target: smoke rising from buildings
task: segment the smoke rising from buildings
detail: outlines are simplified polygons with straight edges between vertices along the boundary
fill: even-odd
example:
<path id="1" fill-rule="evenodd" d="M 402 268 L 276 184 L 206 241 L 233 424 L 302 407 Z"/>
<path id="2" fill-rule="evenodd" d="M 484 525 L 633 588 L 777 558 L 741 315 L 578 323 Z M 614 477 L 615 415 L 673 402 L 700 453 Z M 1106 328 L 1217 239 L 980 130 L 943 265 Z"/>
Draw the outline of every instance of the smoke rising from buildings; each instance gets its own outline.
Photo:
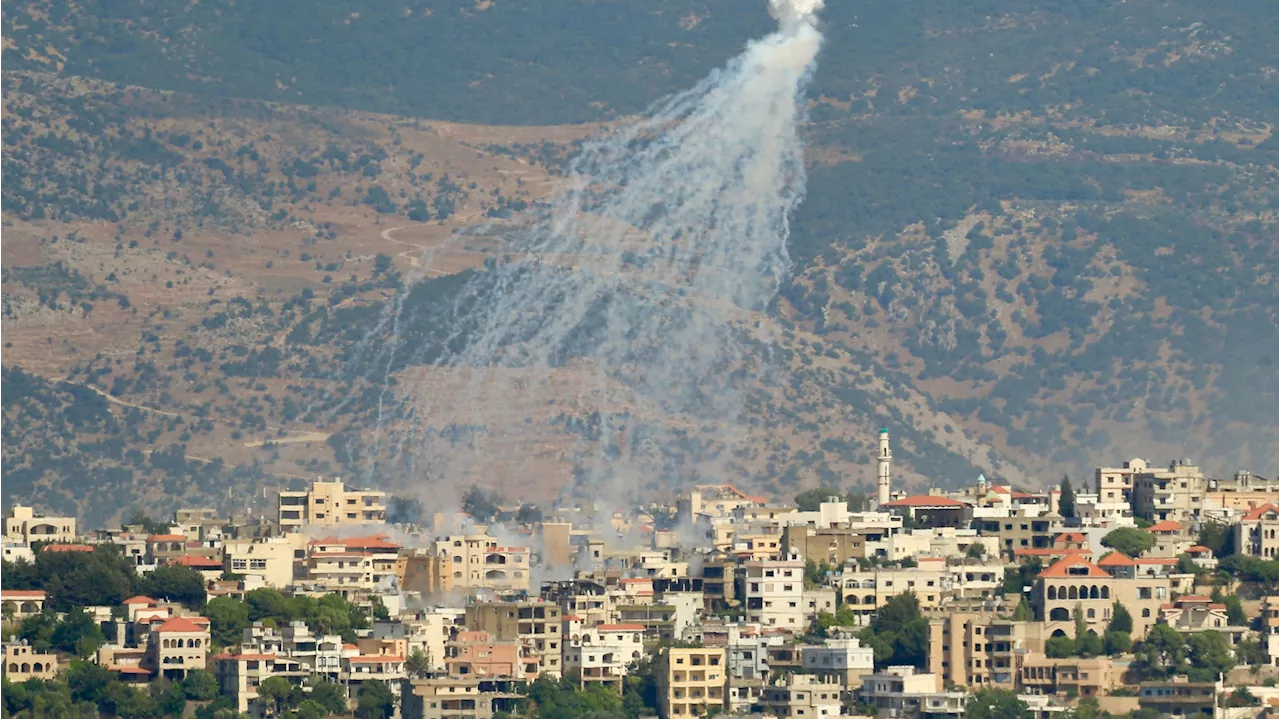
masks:
<path id="1" fill-rule="evenodd" d="M 822 5 L 818 0 L 770 0 L 770 12 L 780 22 L 778 31 L 749 43 L 744 52 L 692 88 L 658 102 L 643 117 L 588 142 L 570 165 L 566 182 L 541 221 L 507 234 L 504 259 L 469 277 L 446 316 L 431 318 L 425 331 L 393 333 L 390 342 L 367 348 L 374 366 L 430 365 L 430 371 L 405 376 L 385 392 L 379 415 L 402 419 L 378 428 L 378 446 L 367 457 L 395 456 L 418 472 L 461 486 L 504 472 L 532 471 L 539 452 L 532 423 L 558 423 L 581 436 L 571 458 L 589 482 L 607 476 L 622 489 L 672 468 L 668 450 L 709 426 L 731 447 L 743 434 L 735 425 L 744 400 L 730 373 L 762 361 L 752 330 L 788 273 L 788 217 L 804 195 L 805 176 L 799 127 L 804 115 L 804 90 L 822 41 L 813 15 Z M 681 469 L 714 478 L 716 458 L 703 456 Z M 396 315 L 382 321 L 395 328 L 425 325 Z"/>

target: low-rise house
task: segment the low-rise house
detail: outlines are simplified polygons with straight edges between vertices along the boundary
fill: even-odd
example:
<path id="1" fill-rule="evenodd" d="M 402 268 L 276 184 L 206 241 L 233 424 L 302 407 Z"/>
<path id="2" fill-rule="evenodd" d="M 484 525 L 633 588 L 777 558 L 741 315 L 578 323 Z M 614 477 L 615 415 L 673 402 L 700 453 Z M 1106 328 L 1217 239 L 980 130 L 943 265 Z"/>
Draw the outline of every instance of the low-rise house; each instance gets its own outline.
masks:
<path id="1" fill-rule="evenodd" d="M 1041 653 L 1031 653 L 1023 656 L 1020 661 L 1018 690 L 1035 695 L 1053 695 L 1063 692 L 1073 696 L 1093 697 L 1108 693 L 1114 688 L 1123 684 L 1123 671 L 1117 668 L 1109 657 L 1082 658 L 1078 657 L 1058 658 L 1049 658 Z"/>
<path id="2" fill-rule="evenodd" d="M 1242 516 L 1235 535 L 1236 552 L 1255 558 L 1275 561 L 1280 554 L 1280 539 L 1276 536 L 1280 525 L 1277 516 L 1280 511 L 1275 504 L 1269 503 L 1251 509 Z"/>
<path id="3" fill-rule="evenodd" d="M 603 624 L 592 627 L 583 627 L 580 621 L 565 618 L 563 638 L 564 646 L 563 656 L 565 672 L 576 673 L 582 686 L 590 682 L 606 683 L 613 686 L 621 692 L 628 665 L 642 657 L 644 653 L 643 638 L 644 626 L 639 624 Z"/>
<path id="4" fill-rule="evenodd" d="M 39 590 L 20 590 L 6 589 L 0 591 L 0 607 L 6 620 L 20 620 L 33 615 L 41 614 L 47 597 L 46 592 Z"/>
<path id="5" fill-rule="evenodd" d="M 57 654 L 51 652 L 47 653 L 38 652 L 24 642 L 11 642 L 5 644 L 3 650 L 3 675 L 10 683 L 20 683 L 30 679 L 52 680 L 56 675 L 58 668 Z"/>
<path id="6" fill-rule="evenodd" d="M 46 516 L 36 513 L 32 507 L 15 504 L 11 506 L 7 515 L 3 521 L 3 534 L 5 539 L 17 542 L 29 546 L 34 542 L 71 543 L 77 539 L 75 517 Z"/>
<path id="7" fill-rule="evenodd" d="M 1178 716 L 1185 717 L 1202 716 L 1211 717 L 1216 716 L 1216 699 L 1221 690 L 1221 684 L 1213 682 L 1191 682 L 1184 676 L 1174 676 L 1172 681 L 1158 682 L 1145 682 L 1140 685 L 1138 696 L 1139 706 L 1143 709 L 1150 709 L 1158 712 L 1163 716 Z"/>
<path id="8" fill-rule="evenodd" d="M 147 650 L 142 666 L 170 680 L 182 680 L 192 669 L 205 669 L 209 651 L 210 629 L 209 620 L 202 617 L 175 617 L 166 620 L 151 629 Z"/>
<path id="9" fill-rule="evenodd" d="M 237 712 L 260 716 L 265 712 L 257 689 L 268 678 L 277 676 L 284 678 L 292 684 L 301 685 L 311 673 L 297 660 L 277 656 L 273 654 L 241 653 L 216 655 L 212 658 L 213 672 L 218 682 L 221 694 L 235 702 Z"/>
<path id="10" fill-rule="evenodd" d="M 454 677 L 505 677 L 521 679 L 537 675 L 537 661 L 523 656 L 521 644 L 516 640 L 496 640 L 487 631 L 460 631 L 455 638 L 445 645 L 443 664 L 447 674 Z"/>
<path id="11" fill-rule="evenodd" d="M 872 673 L 874 666 L 874 649 L 862 646 L 853 627 L 828 629 L 828 636 L 821 645 L 805 645 L 801 647 L 801 662 L 806 673 L 834 681 L 840 686 L 849 689 L 860 688 L 863 675 Z"/>
<path id="12" fill-rule="evenodd" d="M 915 719 L 923 718 L 963 717 L 968 694 L 962 691 L 943 691 L 941 677 L 934 674 L 918 673 L 912 666 L 890 666 L 881 672 L 865 675 L 859 694 L 862 701 L 891 716 Z"/>
<path id="13" fill-rule="evenodd" d="M 402 719 L 491 719 L 498 712 L 515 713 L 524 697 L 518 690 L 522 683 L 517 680 L 498 678 L 462 677 L 436 677 L 432 678 L 407 680 L 402 683 L 400 715 Z"/>

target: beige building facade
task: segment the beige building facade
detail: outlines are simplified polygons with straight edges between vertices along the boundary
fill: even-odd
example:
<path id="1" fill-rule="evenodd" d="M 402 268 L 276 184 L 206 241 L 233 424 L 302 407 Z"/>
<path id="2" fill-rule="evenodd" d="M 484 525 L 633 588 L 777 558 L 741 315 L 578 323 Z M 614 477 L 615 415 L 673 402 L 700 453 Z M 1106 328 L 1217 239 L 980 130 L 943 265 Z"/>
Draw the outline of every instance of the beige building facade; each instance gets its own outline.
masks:
<path id="1" fill-rule="evenodd" d="M 32 507 L 20 505 L 13 505 L 4 519 L 4 539 L 27 545 L 36 542 L 68 543 L 76 540 L 76 520 L 72 517 L 45 516 L 36 514 Z"/>
<path id="2" fill-rule="evenodd" d="M 661 718 L 706 716 L 710 713 L 723 711 L 725 704 L 726 673 L 725 668 L 725 650 L 721 648 L 680 648 L 671 647 L 663 649 L 659 657 L 658 684 L 659 712 Z"/>
<path id="3" fill-rule="evenodd" d="M 308 491 L 280 491 L 278 495 L 278 522 L 282 528 L 299 528 L 304 525 L 329 526 L 375 524 L 385 523 L 385 492 L 377 490 L 356 489 L 347 486 L 340 480 L 313 482 Z"/>

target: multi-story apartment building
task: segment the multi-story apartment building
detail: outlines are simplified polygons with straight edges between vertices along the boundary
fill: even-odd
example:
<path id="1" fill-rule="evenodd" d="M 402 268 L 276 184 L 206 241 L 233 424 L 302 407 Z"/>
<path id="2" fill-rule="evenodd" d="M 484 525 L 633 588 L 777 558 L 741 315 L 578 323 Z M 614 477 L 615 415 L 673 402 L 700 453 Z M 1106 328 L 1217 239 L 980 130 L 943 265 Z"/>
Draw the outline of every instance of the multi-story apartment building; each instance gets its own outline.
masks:
<path id="1" fill-rule="evenodd" d="M 536 660 L 536 676 L 546 675 L 554 678 L 561 675 L 562 631 L 561 610 L 557 605 L 541 601 L 524 601 L 520 602 L 482 602 L 466 607 L 465 624 L 470 630 L 487 632 L 496 640 L 518 640 L 525 656 Z"/>
<path id="2" fill-rule="evenodd" d="M 675 717 L 697 717 L 724 710 L 726 700 L 725 689 L 727 681 L 725 669 L 725 652 L 723 648 L 682 648 L 668 647 L 661 650 L 657 674 L 658 686 L 659 714 L 664 719 Z"/>
<path id="3" fill-rule="evenodd" d="M 853 689 L 861 686 L 863 674 L 871 674 L 874 668 L 874 650 L 870 647 L 862 646 L 855 632 L 850 628 L 833 628 L 821 645 L 805 645 L 801 647 L 801 662 L 806 673 L 836 682 L 838 686 L 848 689 Z"/>
<path id="4" fill-rule="evenodd" d="M 419 592 L 423 597 L 448 593 L 453 587 L 453 574 L 449 556 L 440 554 L 430 549 L 412 549 L 401 552 L 397 561 L 396 570 L 400 588 L 406 591 Z"/>
<path id="5" fill-rule="evenodd" d="M 1117 503 L 1123 503 L 1132 506 L 1132 492 L 1134 484 L 1134 475 L 1148 470 L 1148 464 L 1145 459 L 1135 458 L 1123 463 L 1122 467 L 1099 467 L 1095 469 L 1095 492 L 1099 502 L 1108 504 Z"/>
<path id="6" fill-rule="evenodd" d="M 1078 657 L 1060 658 L 1049 658 L 1037 653 L 1022 657 L 1018 670 L 1018 691 L 1033 695 L 1055 695 L 1062 692 L 1082 697 L 1093 697 L 1108 693 L 1123 682 L 1124 667 L 1115 665 L 1109 657 L 1082 658 Z"/>
<path id="7" fill-rule="evenodd" d="M 1153 522 L 1168 520 L 1180 522 L 1189 522 L 1199 517 L 1207 488 L 1207 480 L 1197 466 L 1184 459 L 1171 462 L 1168 471 L 1149 469 L 1133 473 L 1132 478 L 1133 484 L 1131 499 L 1134 515 Z"/>
<path id="8" fill-rule="evenodd" d="M 922 608 L 935 608 L 951 593 L 951 575 L 944 563 L 927 563 L 913 568 L 877 568 L 866 570 L 848 570 L 834 579 L 841 588 L 844 603 L 865 623 L 890 599 L 907 591 L 914 592 Z"/>
<path id="9" fill-rule="evenodd" d="M 4 539 L 29 545 L 33 542 L 68 543 L 76 540 L 76 520 L 72 517 L 47 516 L 36 514 L 32 507 L 14 504 L 9 511 L 3 522 Z"/>
<path id="10" fill-rule="evenodd" d="M 374 524 L 385 524 L 385 492 L 377 490 L 362 490 L 349 487 L 340 480 L 326 481 L 316 480 L 307 491 L 279 491 L 278 496 L 278 523 L 283 528 L 299 528 L 304 525 L 328 526 Z"/>
<path id="11" fill-rule="evenodd" d="M 1140 708 L 1153 710 L 1161 716 L 1206 717 L 1218 716 L 1217 698 L 1222 690 L 1222 684 L 1214 682 L 1189 682 L 1185 676 L 1175 676 L 1172 681 L 1154 682 L 1144 682 L 1139 686 L 1138 701 Z"/>
<path id="12" fill-rule="evenodd" d="M 752 709 L 756 712 L 766 716 L 787 717 L 834 717 L 842 715 L 842 685 L 834 679 L 807 674 L 787 674 L 778 681 L 765 686 Z"/>
<path id="13" fill-rule="evenodd" d="M 928 717 L 932 719 L 951 717 L 958 719 L 964 715 L 968 693 L 961 691 L 944 692 L 939 675 L 918 673 L 912 666 L 889 666 L 881 672 L 864 676 L 860 694 L 863 700 L 889 716 L 906 717 Z"/>
<path id="14" fill-rule="evenodd" d="M 567 616 L 564 623 L 563 650 L 564 671 L 577 674 L 581 685 L 593 682 L 612 685 L 621 693 L 627 666 L 642 657 L 645 650 L 643 644 L 644 626 L 639 624 L 602 624 L 592 627 L 584 627 L 580 621 Z"/>
<path id="15" fill-rule="evenodd" d="M 515 714 L 526 697 L 518 692 L 516 680 L 497 678 L 463 677 L 437 677 L 427 679 L 415 679 L 406 682 L 402 692 L 402 703 L 400 716 L 404 719 L 490 719 L 500 712 Z"/>
<path id="16" fill-rule="evenodd" d="M 182 508 L 175 511 L 174 524 L 181 529 L 181 533 L 192 539 L 200 540 L 221 535 L 225 521 L 214 508 L 201 507 L 203 508 Z"/>
<path id="17" fill-rule="evenodd" d="M 945 617 L 931 620 L 927 658 L 927 666 L 930 673 L 940 676 L 954 686 L 975 686 L 994 685 L 1008 689 L 1016 683 L 1018 657 L 1031 653 L 1044 653 L 1044 641 L 1048 636 L 1041 622 L 1018 622 L 1000 617 L 995 611 L 987 612 L 952 612 Z"/>
<path id="18" fill-rule="evenodd" d="M 486 631 L 461 631 L 445 645 L 443 666 L 449 676 L 508 677 L 520 679 L 536 675 L 536 661 L 523 656 L 520 643 L 516 640 L 496 640 Z"/>
<path id="19" fill-rule="evenodd" d="M 223 545 L 225 569 L 229 572 L 247 577 L 260 577 L 263 584 L 272 588 L 282 589 L 305 577 L 307 543 L 307 536 L 296 532 L 277 537 L 225 539 Z"/>
<path id="20" fill-rule="evenodd" d="M 1017 550 L 1053 548 L 1053 539 L 1061 530 L 1063 520 L 1055 515 L 1038 514 L 1039 508 L 1034 506 L 1028 507 L 1014 507 L 993 517 L 984 512 L 975 517 L 974 526 L 983 537 L 995 537 L 1005 558 L 1012 558 Z"/>
<path id="21" fill-rule="evenodd" d="M 782 630 L 763 631 L 752 625 L 702 623 L 693 638 L 699 639 L 703 647 L 724 647 L 726 654 L 726 671 L 730 680 L 761 681 L 769 675 L 770 667 L 768 660 L 769 648 L 791 643 L 792 635 Z"/>
<path id="22" fill-rule="evenodd" d="M 1277 531 L 1280 527 L 1278 520 L 1278 507 L 1274 504 L 1268 503 L 1249 510 L 1243 515 L 1235 534 L 1236 552 L 1259 559 L 1274 561 L 1280 556 L 1280 540 L 1277 536 Z"/>
<path id="23" fill-rule="evenodd" d="M 213 673 L 219 684 L 220 694 L 229 698 L 235 703 L 239 714 L 250 714 L 262 716 L 264 707 L 257 691 L 264 680 L 274 676 L 282 677 L 294 684 L 300 684 L 310 675 L 310 671 L 297 660 L 266 653 L 247 653 L 229 653 L 212 656 Z"/>
<path id="24" fill-rule="evenodd" d="M 380 586 L 390 586 L 397 578 L 397 567 L 399 546 L 386 540 L 385 534 L 365 537 L 349 537 L 345 538 L 329 537 L 311 542 L 307 559 L 307 576 L 309 581 L 323 585 L 327 590 L 341 594 L 346 599 L 367 593 Z"/>
<path id="25" fill-rule="evenodd" d="M 822 611 L 833 612 L 835 608 L 835 593 L 830 589 L 806 590 L 804 584 L 805 562 L 795 553 L 786 559 L 758 561 L 745 563 L 744 596 L 748 621 L 768 626 L 773 626 L 800 631 L 807 625 L 808 618 Z"/>
<path id="26" fill-rule="evenodd" d="M 1133 638 L 1137 640 L 1145 637 L 1150 627 L 1158 621 L 1160 607 L 1171 598 L 1172 585 L 1168 576 L 1137 576 L 1133 578 L 1120 578 L 1086 559 L 1080 554 L 1070 554 L 1041 572 L 1031 592 L 1030 602 L 1038 620 L 1045 622 L 1050 633 L 1060 630 L 1070 637 L 1075 632 L 1074 613 L 1077 609 L 1081 612 L 1087 628 L 1101 636 L 1110 620 L 1114 603 L 1118 601 L 1127 607 L 1133 619 Z"/>
<path id="27" fill-rule="evenodd" d="M 476 588 L 481 587 L 499 590 L 528 590 L 530 585 L 530 565 L 531 553 L 529 547 L 512 547 L 500 546 L 497 539 L 486 534 L 450 536 L 436 541 L 435 550 L 437 554 L 447 557 L 450 568 L 451 580 L 453 588 Z"/>

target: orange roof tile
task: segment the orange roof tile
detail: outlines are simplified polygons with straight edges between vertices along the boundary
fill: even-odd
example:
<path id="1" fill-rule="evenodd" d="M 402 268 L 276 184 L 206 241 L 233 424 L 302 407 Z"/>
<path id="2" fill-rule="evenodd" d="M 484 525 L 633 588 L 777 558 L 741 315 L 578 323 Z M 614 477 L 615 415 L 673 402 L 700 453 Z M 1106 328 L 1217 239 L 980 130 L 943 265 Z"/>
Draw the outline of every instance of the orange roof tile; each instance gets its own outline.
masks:
<path id="1" fill-rule="evenodd" d="M 1146 531 L 1153 533 L 1168 533 L 1179 532 L 1183 529 L 1179 523 L 1173 520 L 1165 520 L 1146 528 Z"/>
<path id="2" fill-rule="evenodd" d="M 1090 577 L 1105 578 L 1110 578 L 1111 575 L 1096 565 L 1088 561 L 1080 553 L 1071 553 L 1056 562 L 1041 572 L 1037 577 L 1046 578 Z M 1074 574 L 1068 571 L 1081 566 L 1085 570 L 1085 574 Z"/>
<path id="3" fill-rule="evenodd" d="M 1193 554 L 1204 553 L 1213 551 L 1209 548 L 1201 545 L 1195 545 L 1188 548 L 1186 552 Z"/>
<path id="4" fill-rule="evenodd" d="M 1111 551 L 1096 564 L 1101 567 L 1116 566 L 1136 566 L 1137 562 L 1120 552 L 1116 551 Z"/>
<path id="5" fill-rule="evenodd" d="M 45 591 L 41 590 L 0 590 L 0 597 L 7 599 L 37 599 L 44 600 L 47 596 Z"/>
<path id="6" fill-rule="evenodd" d="M 1241 518 L 1246 521 L 1254 521 L 1263 519 L 1265 514 L 1269 512 L 1275 513 L 1280 511 L 1275 504 L 1268 503 L 1254 508 L 1250 510 Z"/>
<path id="7" fill-rule="evenodd" d="M 205 618 L 203 622 L 197 621 L 197 618 L 176 617 L 168 619 L 158 627 L 154 628 L 153 631 L 158 633 L 167 632 L 204 632 L 208 627 L 209 620 Z"/>
<path id="8" fill-rule="evenodd" d="M 157 604 L 157 600 L 152 598 L 140 595 L 138 595 L 122 601 L 122 604 L 129 605 L 144 604 L 150 606 Z"/>
<path id="9" fill-rule="evenodd" d="M 889 502 L 881 506 L 886 507 L 966 507 L 969 505 L 962 501 L 946 497 L 923 495 L 916 495 Z"/>
<path id="10" fill-rule="evenodd" d="M 619 623 L 617 624 L 600 624 L 595 628 L 602 631 L 642 631 L 646 628 L 642 624 L 628 623 Z"/>

